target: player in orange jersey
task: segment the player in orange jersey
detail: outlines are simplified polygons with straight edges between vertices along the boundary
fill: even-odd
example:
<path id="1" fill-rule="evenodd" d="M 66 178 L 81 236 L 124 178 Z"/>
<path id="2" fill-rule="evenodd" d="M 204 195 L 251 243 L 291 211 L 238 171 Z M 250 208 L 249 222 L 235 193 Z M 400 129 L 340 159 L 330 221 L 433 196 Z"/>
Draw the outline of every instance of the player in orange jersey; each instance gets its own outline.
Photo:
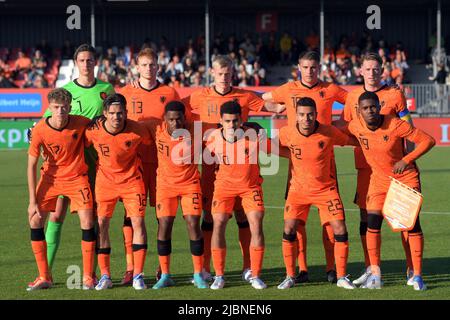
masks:
<path id="1" fill-rule="evenodd" d="M 394 115 L 412 124 L 412 120 L 406 105 L 406 100 L 404 95 L 399 88 L 386 86 L 381 84 L 381 76 L 383 72 L 381 57 L 375 53 L 366 53 L 363 57 L 361 68 L 361 73 L 364 79 L 364 85 L 357 88 L 349 92 L 341 118 L 346 122 L 359 118 L 358 109 L 358 100 L 360 95 L 365 92 L 372 92 L 376 93 L 380 100 L 381 110 L 381 114 L 389 114 Z M 370 275 L 370 263 L 366 245 L 367 219 L 366 200 L 371 174 L 371 170 L 365 159 L 361 148 L 357 147 L 354 151 L 355 155 L 355 166 L 357 170 L 357 187 L 354 201 L 360 209 L 360 237 L 365 259 L 365 268 L 360 277 L 354 280 L 354 285 L 360 285 L 364 283 Z M 412 271 L 413 270 L 407 233 L 402 233 L 401 237 L 406 257 L 407 265 L 407 277 L 409 280 L 413 276 Z M 407 151 L 411 151 L 414 145 L 407 141 Z"/>
<path id="2" fill-rule="evenodd" d="M 242 117 L 243 122 L 247 121 L 249 112 L 263 110 L 273 112 L 282 112 L 285 107 L 273 103 L 264 101 L 252 91 L 232 87 L 232 60 L 226 56 L 217 56 L 212 63 L 211 74 L 213 78 L 213 83 L 211 87 L 203 88 L 195 91 L 188 97 L 183 100 L 187 108 L 192 110 L 193 116 L 195 116 L 202 122 L 205 139 L 207 139 L 208 133 L 217 128 L 220 121 L 220 106 L 224 103 L 230 101 L 237 101 L 242 107 Z M 215 165 L 210 165 L 202 163 L 201 183 L 203 195 L 203 220 L 201 226 L 205 243 L 204 262 L 204 270 L 203 275 L 205 279 L 211 279 L 210 269 L 211 251 L 211 238 L 213 230 L 213 220 L 211 214 L 211 206 L 214 189 L 215 173 Z M 239 202 L 237 202 L 235 210 L 235 216 L 239 231 L 239 241 L 243 257 L 243 270 L 242 277 L 247 280 L 251 278 L 250 269 L 250 255 L 249 251 L 250 239 L 250 233 L 249 224 L 245 215 Z"/>
<path id="3" fill-rule="evenodd" d="M 264 215 L 264 204 L 262 190 L 262 179 L 258 162 L 260 150 L 270 153 L 271 149 L 264 135 L 258 135 L 254 129 L 242 126 L 241 107 L 237 101 L 229 101 L 221 105 L 220 110 L 222 128 L 218 129 L 211 133 L 203 156 L 210 159 L 214 159 L 219 166 L 214 184 L 214 192 L 212 204 L 212 213 L 214 224 L 211 246 L 214 267 L 216 275 L 210 289 L 223 289 L 225 282 L 224 276 L 226 252 L 225 232 L 228 220 L 232 214 L 236 201 L 240 199 L 249 223 L 251 232 L 250 255 L 251 277 L 249 281 L 254 289 L 263 289 L 267 287 L 260 277 L 265 247 L 262 223 Z M 288 153 L 286 148 L 286 157 Z"/>
<path id="4" fill-rule="evenodd" d="M 360 117 L 352 120 L 349 125 L 349 131 L 358 138 L 360 144 L 365 157 L 372 170 L 367 198 L 368 226 L 366 238 L 371 270 L 371 274 L 361 287 L 373 289 L 378 289 L 382 287 L 380 264 L 381 241 L 382 209 L 390 183 L 390 176 L 412 188 L 420 191 L 420 184 L 419 171 L 415 162 L 420 157 L 427 152 L 434 146 L 435 142 L 431 136 L 393 115 L 381 115 L 381 109 L 380 100 L 377 94 L 373 92 L 363 92 L 358 99 L 358 109 Z M 418 217 L 416 223 L 411 231 L 404 231 L 407 235 L 407 241 L 409 245 L 412 262 L 413 278 L 406 283 L 414 286 L 414 290 L 425 290 L 426 287 L 421 276 L 422 270 L 422 259 L 424 238 Z M 416 143 L 416 149 L 407 155 L 404 151 L 404 139 Z"/>
<path id="5" fill-rule="evenodd" d="M 320 58 L 318 53 L 314 51 L 308 51 L 300 54 L 298 68 L 301 74 L 301 80 L 287 83 L 270 92 L 264 93 L 262 97 L 264 100 L 285 104 L 287 112 L 288 125 L 295 126 L 297 121 L 296 112 L 297 101 L 305 96 L 313 99 L 317 106 L 317 119 L 319 123 L 326 125 L 332 125 L 332 106 L 335 101 L 344 104 L 347 96 L 347 91 L 334 84 L 321 81 L 319 78 L 320 66 Z M 324 223 L 322 231 L 323 244 L 325 251 L 327 280 L 333 283 L 337 281 L 336 276 L 334 256 L 334 241 L 332 228 L 328 223 Z M 306 251 L 307 243 L 305 227 L 301 221 L 298 225 L 297 235 L 299 242 L 299 253 L 298 257 L 299 269 L 299 273 L 296 279 L 297 283 L 308 282 Z M 287 182 L 286 193 L 286 198 L 289 187 L 291 167 L 291 163 Z M 332 160 L 334 164 L 334 156 Z"/>
<path id="6" fill-rule="evenodd" d="M 164 107 L 169 101 L 180 100 L 179 96 L 175 89 L 160 83 L 157 79 L 158 66 L 156 53 L 149 48 L 145 48 L 137 54 L 136 59 L 137 69 L 139 73 L 139 78 L 135 83 L 129 84 L 120 90 L 120 94 L 124 95 L 129 105 L 127 109 L 127 118 L 139 122 L 147 121 L 159 123 L 162 122 L 164 114 Z M 147 194 L 150 200 L 149 202 L 151 207 L 155 207 L 156 191 L 156 173 L 158 164 L 157 157 L 157 152 L 154 144 L 142 144 L 139 150 L 139 154 L 142 160 L 144 180 Z M 124 217 L 123 232 L 126 256 L 127 266 L 122 280 L 122 284 L 129 284 L 132 282 L 133 270 L 133 258 L 132 243 L 133 233 L 130 218 Z"/>
<path id="7" fill-rule="evenodd" d="M 148 132 L 145 127 L 132 120 L 127 120 L 126 100 L 124 96 L 120 94 L 108 95 L 104 102 L 103 120 L 98 121 L 86 131 L 86 142 L 87 146 L 93 145 L 97 152 L 99 157 L 96 179 L 96 199 L 99 230 L 98 261 L 102 276 L 95 288 L 99 290 L 107 289 L 112 287 L 110 268 L 110 256 L 111 248 L 109 236 L 109 225 L 118 199 L 122 200 L 128 217 L 130 217 L 133 229 L 133 241 L 132 245 L 134 265 L 133 276 L 133 287 L 138 291 L 146 288 L 143 277 L 143 270 L 147 249 L 147 238 L 144 217 L 145 217 L 146 197 L 142 171 L 142 164 L 138 154 L 138 150 L 141 143 L 147 143 L 150 139 Z"/>
<path id="8" fill-rule="evenodd" d="M 159 289 L 174 285 L 174 282 L 170 274 L 170 265 L 172 229 L 179 203 L 182 209 L 184 219 L 186 223 L 190 240 L 190 246 L 194 269 L 193 281 L 195 286 L 199 288 L 209 288 L 202 276 L 204 243 L 200 227 L 200 219 L 202 211 L 201 200 L 200 174 L 198 170 L 198 156 L 200 155 L 202 139 L 194 139 L 192 125 L 186 122 L 185 113 L 185 107 L 181 101 L 171 101 L 165 107 L 164 122 L 160 124 L 154 123 L 146 123 L 156 144 L 158 160 L 157 178 L 156 211 L 158 223 L 157 249 L 159 257 L 159 261 L 162 271 L 161 277 L 152 289 Z"/>
<path id="9" fill-rule="evenodd" d="M 334 145 L 357 145 L 356 139 L 349 137 L 333 126 L 322 124 L 317 120 L 317 111 L 315 101 L 307 96 L 297 101 L 297 126 L 284 126 L 280 131 L 280 144 L 288 147 L 291 151 L 292 169 L 292 177 L 285 206 L 284 217 L 284 227 L 282 247 L 287 274 L 286 278 L 277 288 L 282 289 L 287 289 L 293 286 L 295 282 L 296 260 L 298 256 L 298 241 L 296 231 L 300 222 L 306 223 L 311 204 L 318 208 L 322 225 L 329 223 L 333 231 L 335 242 L 334 247 L 337 275 L 337 286 L 347 289 L 354 289 L 355 287 L 347 277 L 346 268 L 349 248 L 348 243 L 348 236 L 343 205 L 339 194 L 335 168 L 332 161 L 334 157 L 333 152 Z"/>
<path id="10" fill-rule="evenodd" d="M 63 195 L 69 199 L 72 213 L 77 211 L 82 231 L 83 281 L 83 289 L 94 289 L 94 281 L 92 277 L 94 261 L 95 240 L 93 205 L 92 194 L 88 179 L 88 170 L 84 156 L 84 131 L 90 120 L 82 116 L 70 115 L 72 95 L 66 89 L 60 88 L 49 92 L 48 96 L 49 108 L 52 115 L 41 120 L 33 129 L 33 136 L 28 153 L 28 168 L 27 172 L 29 192 L 28 218 L 31 230 L 31 243 L 39 271 L 39 275 L 36 280 L 28 285 L 27 291 L 52 287 L 52 280 L 47 259 L 47 244 L 45 239 L 44 230 L 45 221 L 49 214 L 55 211 L 58 196 Z M 36 188 L 36 169 L 41 150 L 45 157 L 41 172 L 40 180 Z"/>

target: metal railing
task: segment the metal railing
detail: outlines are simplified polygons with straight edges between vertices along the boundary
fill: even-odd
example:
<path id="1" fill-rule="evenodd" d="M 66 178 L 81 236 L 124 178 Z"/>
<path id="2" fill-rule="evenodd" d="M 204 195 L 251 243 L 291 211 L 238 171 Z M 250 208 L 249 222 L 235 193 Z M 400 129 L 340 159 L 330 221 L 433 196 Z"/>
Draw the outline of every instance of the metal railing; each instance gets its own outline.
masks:
<path id="1" fill-rule="evenodd" d="M 414 98 L 416 106 L 416 113 L 421 116 L 440 116 L 449 115 L 450 111 L 449 109 L 450 89 L 450 85 L 432 84 L 408 84 L 404 86 L 404 91 L 406 98 Z"/>

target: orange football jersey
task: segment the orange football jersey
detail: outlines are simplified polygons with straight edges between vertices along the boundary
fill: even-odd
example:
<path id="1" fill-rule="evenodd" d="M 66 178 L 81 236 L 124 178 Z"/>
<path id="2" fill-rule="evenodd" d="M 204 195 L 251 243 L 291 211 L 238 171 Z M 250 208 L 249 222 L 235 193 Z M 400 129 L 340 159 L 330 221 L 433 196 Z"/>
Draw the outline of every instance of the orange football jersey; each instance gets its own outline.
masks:
<path id="1" fill-rule="evenodd" d="M 172 100 L 180 101 L 180 98 L 176 90 L 169 86 L 159 83 L 155 88 L 148 90 L 141 87 L 135 88 L 130 84 L 122 88 L 119 93 L 125 96 L 127 103 L 127 118 L 139 122 L 144 121 L 154 121 L 159 122 L 163 120 L 165 105 Z M 156 163 L 157 161 L 156 150 L 154 144 L 149 145 L 145 144 L 142 144 L 139 150 L 141 158 L 144 163 Z"/>
<path id="2" fill-rule="evenodd" d="M 178 132 L 178 137 L 172 137 L 168 132 L 166 122 L 160 124 L 150 123 L 146 123 L 151 133 L 157 149 L 158 164 L 157 173 L 157 182 L 158 188 L 164 188 L 182 187 L 200 183 L 200 175 L 198 169 L 198 156 L 200 155 L 202 142 L 201 139 L 195 146 L 195 140 L 192 132 L 187 128 Z"/>
<path id="3" fill-rule="evenodd" d="M 248 120 L 248 115 L 250 111 L 260 112 L 264 105 L 264 100 L 258 96 L 252 91 L 232 87 L 230 92 L 222 95 L 216 91 L 214 87 L 207 87 L 195 91 L 188 97 L 184 98 L 185 105 L 189 105 L 193 113 L 197 113 L 199 116 L 199 120 L 204 123 L 204 129 L 217 128 L 217 125 L 220 121 L 220 107 L 223 103 L 234 100 L 238 102 L 242 108 L 242 119 L 244 122 Z"/>
<path id="4" fill-rule="evenodd" d="M 277 88 L 271 92 L 275 103 L 285 104 L 287 113 L 288 125 L 296 126 L 296 104 L 299 99 L 303 97 L 307 97 L 311 98 L 315 101 L 318 114 L 317 119 L 321 124 L 331 125 L 332 119 L 332 106 L 335 101 L 343 104 L 345 103 L 348 92 L 337 85 L 331 83 L 319 81 L 316 85 L 309 87 L 305 85 L 300 81 L 296 81 L 292 82 L 289 82 Z"/>
<path id="5" fill-rule="evenodd" d="M 338 129 L 330 125 L 325 125 L 318 123 L 316 129 L 311 135 L 307 136 L 302 135 L 296 126 L 286 126 L 280 129 L 279 140 L 280 138 L 280 144 L 289 148 L 291 152 L 291 156 L 292 166 L 291 171 L 292 175 L 291 186 L 297 191 L 304 190 L 304 192 L 311 193 L 319 192 L 331 187 L 336 187 L 336 179 L 334 167 L 334 161 L 333 153 L 334 145 L 349 145 L 351 138 L 343 133 Z"/>
<path id="6" fill-rule="evenodd" d="M 260 176 L 259 157 L 259 150 L 270 154 L 271 150 L 270 140 L 266 139 L 261 135 L 257 135 L 253 129 L 246 127 L 242 127 L 244 134 L 241 138 L 232 143 L 225 140 L 223 136 L 223 128 L 214 130 L 209 137 L 207 143 L 207 147 L 203 155 L 203 161 L 214 161 L 219 164 L 216 175 L 215 188 L 219 186 L 224 189 L 229 190 L 241 190 L 243 191 L 260 186 L 264 179 Z"/>
<path id="7" fill-rule="evenodd" d="M 424 132 L 414 127 L 410 124 L 392 115 L 385 115 L 381 126 L 377 129 L 373 131 L 367 128 L 366 124 L 356 119 L 351 121 L 348 128 L 351 133 L 359 140 L 362 150 L 373 172 L 372 175 L 378 179 L 389 180 L 389 175 L 401 181 L 405 176 L 418 174 L 417 166 L 413 163 L 418 157 L 434 143 L 434 139 Z M 403 159 L 409 165 L 402 174 L 394 174 L 392 171 L 394 164 Z M 416 143 L 416 149 L 410 153 L 406 155 L 404 147 L 404 138 Z"/>
<path id="8" fill-rule="evenodd" d="M 84 134 L 86 127 L 90 120 L 82 116 L 73 115 L 69 115 L 69 120 L 66 126 L 62 129 L 56 129 L 50 126 L 49 121 L 50 117 L 41 119 L 38 123 L 32 130 L 32 138 L 28 152 L 30 155 L 38 158 L 42 147 L 45 158 L 41 170 L 41 177 L 47 179 L 72 180 L 81 175 L 87 174 L 87 167 L 84 156 Z"/>
<path id="9" fill-rule="evenodd" d="M 150 140 L 148 130 L 139 123 L 132 120 L 127 120 L 123 130 L 115 134 L 109 133 L 105 127 L 105 121 L 101 121 L 86 130 L 86 142 L 87 146 L 93 145 L 98 154 L 98 158 L 97 180 L 106 183 L 120 184 L 133 181 L 139 178 L 142 174 L 142 164 L 138 152 L 139 145 L 143 142 L 148 144 Z"/>
<path id="10" fill-rule="evenodd" d="M 384 115 L 396 115 L 401 117 L 408 112 L 405 96 L 400 89 L 394 87 L 382 86 L 379 90 L 375 91 L 380 101 L 381 109 L 380 113 Z M 354 119 L 359 119 L 358 106 L 358 100 L 360 95 L 366 91 L 363 85 L 349 92 L 341 118 L 348 122 L 352 121 Z M 355 168 L 360 169 L 369 167 L 362 151 L 359 147 L 356 147 L 354 151 L 355 163 Z"/>

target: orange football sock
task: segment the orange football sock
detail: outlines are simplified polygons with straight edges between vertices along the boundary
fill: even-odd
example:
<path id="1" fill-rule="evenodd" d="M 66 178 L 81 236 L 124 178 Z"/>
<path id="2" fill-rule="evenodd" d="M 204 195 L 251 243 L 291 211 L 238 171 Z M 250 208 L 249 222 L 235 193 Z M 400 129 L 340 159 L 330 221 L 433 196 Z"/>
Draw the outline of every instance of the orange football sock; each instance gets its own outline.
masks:
<path id="1" fill-rule="evenodd" d="M 366 235 L 360 235 L 361 242 L 363 250 L 364 255 L 365 265 L 366 268 L 370 266 L 370 261 L 368 252 L 367 247 L 367 242 Z"/>
<path id="2" fill-rule="evenodd" d="M 213 264 L 215 271 L 215 275 L 218 276 L 223 276 L 224 274 L 225 265 L 226 257 L 226 248 L 213 248 L 215 247 L 211 248 L 211 249 Z"/>
<path id="3" fill-rule="evenodd" d="M 204 242 L 204 257 L 203 268 L 204 268 L 206 272 L 210 272 L 211 256 L 211 246 L 212 230 L 202 230 Z"/>
<path id="4" fill-rule="evenodd" d="M 409 235 L 408 239 L 411 250 L 412 263 L 414 272 L 414 275 L 421 275 L 422 273 L 423 250 L 424 248 L 424 237 L 422 232 L 418 233 L 409 233 Z"/>
<path id="5" fill-rule="evenodd" d="M 322 232 L 322 237 L 326 260 L 326 271 L 334 270 L 335 268 L 335 259 L 334 246 L 335 242 L 333 229 L 329 223 L 327 223 L 323 225 Z"/>
<path id="6" fill-rule="evenodd" d="M 239 242 L 243 259 L 243 270 L 250 268 L 250 263 L 251 259 L 250 254 L 250 248 L 251 234 L 249 226 L 241 228 L 241 227 L 238 228 L 239 232 Z"/>
<path id="7" fill-rule="evenodd" d="M 337 277 L 338 279 L 346 276 L 347 274 L 346 270 L 348 257 L 349 249 L 348 241 L 340 242 L 341 241 L 336 241 L 334 245 L 334 252 L 336 264 L 336 269 Z"/>
<path id="8" fill-rule="evenodd" d="M 110 253 L 100 253 L 96 256 L 98 257 L 98 264 L 100 268 L 101 274 L 102 275 L 108 275 L 106 276 L 110 277 Z"/>
<path id="9" fill-rule="evenodd" d="M 406 262 L 408 270 L 414 270 L 413 265 L 411 254 L 412 251 L 411 250 L 409 242 L 409 232 L 405 231 L 403 231 L 402 233 L 401 231 L 401 236 L 402 244 L 404 249 L 406 260 Z"/>
<path id="10" fill-rule="evenodd" d="M 307 236 L 305 226 L 301 221 L 298 225 L 297 230 L 298 250 L 298 254 L 297 258 L 299 267 L 299 271 L 308 271 L 307 264 Z"/>
<path id="11" fill-rule="evenodd" d="M 134 265 L 133 276 L 139 275 L 139 274 L 143 273 L 144 266 L 146 257 L 147 250 L 145 249 L 141 249 L 133 251 L 133 257 Z"/>
<path id="12" fill-rule="evenodd" d="M 371 266 L 375 266 L 379 267 L 380 265 L 381 239 L 381 230 L 378 230 L 369 228 L 368 227 L 366 236 L 367 242 L 367 247 Z M 377 274 L 376 270 L 372 270 L 373 273 Z"/>
<path id="13" fill-rule="evenodd" d="M 132 243 L 133 239 L 133 230 L 131 225 L 126 225 L 124 224 L 122 228 L 123 234 L 125 251 L 126 261 L 126 270 L 129 271 L 133 271 L 134 267 Z"/>
<path id="14" fill-rule="evenodd" d="M 263 261 L 264 257 L 265 247 L 252 247 L 254 246 L 250 247 L 250 259 L 251 263 L 252 277 L 259 277 L 261 273 Z"/>
<path id="15" fill-rule="evenodd" d="M 83 267 L 83 275 L 86 276 L 91 277 L 93 273 L 94 269 L 94 258 L 95 246 L 96 242 L 94 241 L 83 241 L 82 239 L 81 244 L 82 253 Z"/>
<path id="16" fill-rule="evenodd" d="M 298 255 L 298 242 L 296 241 L 290 241 L 283 239 L 282 244 L 282 249 L 284 261 L 286 268 L 286 270 L 287 276 L 294 277 L 295 277 L 296 271 L 296 259 Z"/>
<path id="17" fill-rule="evenodd" d="M 164 256 L 159 255 L 159 262 L 161 269 L 162 274 L 170 274 L 170 255 Z"/>
<path id="18" fill-rule="evenodd" d="M 38 266 L 39 276 L 49 281 L 50 277 L 48 264 L 47 257 L 47 245 L 45 240 L 40 240 L 42 241 L 31 241 L 32 250 L 34 254 L 37 265 Z"/>
<path id="19" fill-rule="evenodd" d="M 193 263 L 194 273 L 198 273 L 202 272 L 203 264 L 203 255 L 198 256 L 192 255 L 192 259 Z"/>

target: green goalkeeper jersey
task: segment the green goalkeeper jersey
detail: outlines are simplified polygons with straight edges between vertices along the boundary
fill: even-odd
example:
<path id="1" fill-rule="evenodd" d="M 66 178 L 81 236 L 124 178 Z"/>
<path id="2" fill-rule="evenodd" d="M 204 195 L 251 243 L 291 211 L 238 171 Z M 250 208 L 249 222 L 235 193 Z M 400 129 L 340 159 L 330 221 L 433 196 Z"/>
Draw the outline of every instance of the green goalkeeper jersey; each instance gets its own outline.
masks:
<path id="1" fill-rule="evenodd" d="M 71 111 L 70 114 L 75 115 L 80 115 L 91 119 L 102 114 L 103 106 L 103 101 L 107 95 L 114 93 L 113 87 L 110 83 L 102 81 L 96 78 L 94 84 L 88 87 L 83 86 L 77 83 L 77 79 L 74 80 L 63 86 L 63 88 L 69 91 L 72 95 Z M 48 108 L 42 117 L 47 117 L 51 115 L 51 113 Z"/>

